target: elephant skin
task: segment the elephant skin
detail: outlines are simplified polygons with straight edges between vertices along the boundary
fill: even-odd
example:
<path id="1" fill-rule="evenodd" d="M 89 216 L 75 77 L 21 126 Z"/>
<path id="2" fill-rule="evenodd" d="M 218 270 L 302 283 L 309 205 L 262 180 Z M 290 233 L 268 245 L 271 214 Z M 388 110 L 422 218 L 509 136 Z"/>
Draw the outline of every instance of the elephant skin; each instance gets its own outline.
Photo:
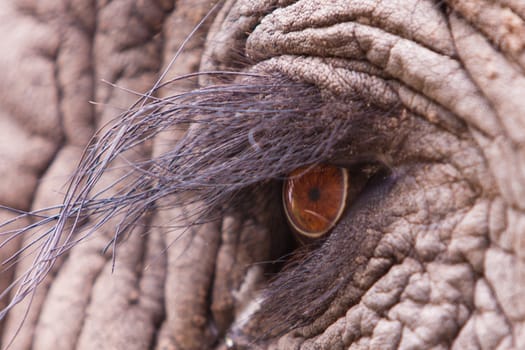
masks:
<path id="1" fill-rule="evenodd" d="M 4 223 L 0 256 L 6 267 L 1 276 L 1 348 L 22 349 L 525 349 L 525 3 L 521 0 L 391 0 L 387 1 L 309 0 L 142 0 L 91 1 L 87 0 L 6 0 L 0 6 L 0 72 L 0 221 Z M 315 163 L 332 163 L 349 168 L 352 196 L 340 221 L 326 237 L 306 243 L 294 238 L 283 214 L 280 191 L 283 177 L 297 168 Z"/>

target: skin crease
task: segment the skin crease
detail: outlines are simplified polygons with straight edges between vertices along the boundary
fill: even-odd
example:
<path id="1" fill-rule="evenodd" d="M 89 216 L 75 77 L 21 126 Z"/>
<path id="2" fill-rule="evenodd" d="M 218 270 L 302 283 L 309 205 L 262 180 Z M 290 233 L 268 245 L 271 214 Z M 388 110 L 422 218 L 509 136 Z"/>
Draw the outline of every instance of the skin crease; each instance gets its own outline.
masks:
<path id="1" fill-rule="evenodd" d="M 428 0 L 352 1 L 227 0 L 216 5 L 209 1 L 23 1 L 4 1 L 0 6 L 0 32 L 4 32 L 0 58 L 0 205 L 27 212 L 63 203 L 61 215 L 29 232 L 11 236 L 42 217 L 24 216 L 2 227 L 3 239 L 11 239 L 0 248 L 0 258 L 4 261 L 44 232 L 62 222 L 66 226 L 54 244 L 72 243 L 65 252 L 46 250 L 59 256 L 49 268 L 36 290 L 1 318 L 2 348 L 24 349 L 525 349 L 525 275 L 523 237 L 525 222 L 525 99 L 525 9 L 519 0 L 432 1 Z M 282 212 L 280 186 L 283 175 L 312 161 L 343 165 L 360 181 L 342 218 L 328 237 L 299 247 L 293 240 Z M 152 97 L 134 106 L 138 96 L 132 93 L 149 91 L 165 71 L 164 81 L 194 72 L 228 71 L 236 74 L 203 74 L 167 84 L 152 91 L 171 112 L 160 114 Z M 35 265 L 36 250 L 29 250 L 0 276 L 2 291 Z M 97 226 L 104 217 L 82 211 L 79 226 L 88 227 L 68 240 L 67 233 L 79 203 L 105 209 L 109 221 Z M 117 201 L 118 195 L 132 189 L 144 190 L 140 201 Z M 119 227 L 134 219 L 131 229 L 120 236 L 115 255 L 111 243 Z M 113 213 L 94 195 L 109 187 L 102 195 L 123 211 Z M 7 222 L 19 213 L 1 208 L 0 221 Z M 169 64 L 188 35 L 190 39 L 173 65 Z M 103 167 L 104 154 L 114 154 L 110 167 Z M 118 148 L 133 143 L 130 134 L 138 137 L 134 149 Z M 142 128 L 155 125 L 153 138 Z M 1 307 L 16 299 L 15 289 Z M 163 130 L 159 121 L 167 121 L 170 127 Z M 63 187 L 69 179 L 78 187 Z M 41 213 L 50 218 L 57 210 Z M 88 185 L 91 195 L 81 197 Z M 156 205 L 145 208 L 150 197 Z"/>

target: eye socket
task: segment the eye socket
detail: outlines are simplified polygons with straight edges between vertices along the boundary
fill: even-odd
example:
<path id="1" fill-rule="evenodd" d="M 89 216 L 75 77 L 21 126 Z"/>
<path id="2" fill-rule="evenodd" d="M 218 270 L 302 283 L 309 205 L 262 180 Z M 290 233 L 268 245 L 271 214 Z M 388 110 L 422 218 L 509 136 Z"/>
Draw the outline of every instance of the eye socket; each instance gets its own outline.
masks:
<path id="1" fill-rule="evenodd" d="M 289 174 L 283 185 L 283 203 L 285 214 L 290 225 L 295 232 L 309 238 L 318 238 L 322 236 L 335 226 L 344 211 L 347 201 L 349 182 L 348 169 L 329 165 L 317 165 L 312 167 L 301 167 L 296 169 Z"/>

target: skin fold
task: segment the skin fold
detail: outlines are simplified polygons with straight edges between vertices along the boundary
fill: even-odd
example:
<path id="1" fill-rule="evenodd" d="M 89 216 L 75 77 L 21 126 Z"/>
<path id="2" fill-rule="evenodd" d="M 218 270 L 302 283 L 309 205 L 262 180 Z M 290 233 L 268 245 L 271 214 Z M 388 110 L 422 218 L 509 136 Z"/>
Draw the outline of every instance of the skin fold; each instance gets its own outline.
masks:
<path id="1" fill-rule="evenodd" d="M 525 34 L 525 7 L 522 0 L 359 0 L 227 0 L 223 1 L 123 0 L 10 0 L 0 3 L 0 72 L 0 219 L 2 232 L 0 290 L 7 290 L 0 302 L 0 346 L 14 349 L 525 349 Z M 342 218 L 327 237 L 300 243 L 294 237 L 283 214 L 280 191 L 284 177 L 294 169 L 316 163 L 328 163 L 349 168 L 352 195 Z"/>

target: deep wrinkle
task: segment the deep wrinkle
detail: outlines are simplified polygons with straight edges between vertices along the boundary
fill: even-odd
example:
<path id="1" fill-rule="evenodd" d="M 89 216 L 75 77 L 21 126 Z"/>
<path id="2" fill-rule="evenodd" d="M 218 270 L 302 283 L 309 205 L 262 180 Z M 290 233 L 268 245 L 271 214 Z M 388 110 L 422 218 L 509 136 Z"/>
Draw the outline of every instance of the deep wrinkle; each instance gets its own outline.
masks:
<path id="1" fill-rule="evenodd" d="M 520 149 L 512 146 L 523 138 L 519 116 L 524 104 L 514 97 L 523 90 L 523 66 L 514 44 L 525 17 L 515 1 L 485 5 L 482 0 L 445 2 L 417 0 L 394 2 L 297 1 L 259 2 L 230 1 L 212 28 L 203 28 L 210 36 L 205 54 L 188 54 L 203 63 L 201 73 L 188 73 L 198 67 L 187 68 L 177 80 L 197 78 L 210 90 L 198 89 L 166 98 L 157 89 L 176 90 L 171 81 L 152 83 L 161 67 L 160 49 L 151 54 L 124 44 L 125 65 L 116 64 L 119 84 L 126 84 L 127 70 L 145 63 L 150 77 L 139 90 L 149 92 L 117 120 L 108 134 L 101 132 L 93 139 L 63 204 L 48 211 L 18 212 L 34 224 L 4 234 L 7 243 L 23 236 L 26 246 L 6 261 L 6 268 L 28 266 L 17 262 L 32 253 L 36 263 L 12 287 L 22 286 L 8 309 L 26 295 L 27 301 L 45 276 L 54 284 L 41 286 L 45 299 L 36 298 L 19 340 L 29 339 L 37 349 L 49 336 L 66 340 L 82 322 L 100 325 L 98 334 L 88 336 L 88 345 L 122 325 L 127 330 L 142 326 L 134 316 L 111 322 L 105 316 L 142 307 L 136 296 L 130 296 L 130 304 L 110 303 L 89 279 L 90 270 L 71 278 L 66 265 L 84 263 L 74 256 L 102 234 L 107 243 L 104 269 L 110 271 L 118 253 L 117 269 L 123 267 L 128 257 L 142 261 L 143 248 L 165 233 L 156 253 L 171 268 L 179 265 L 170 258 L 181 253 L 169 234 L 173 217 L 184 238 L 197 243 L 201 227 L 215 226 L 203 237 L 209 246 L 190 255 L 204 259 L 171 272 L 155 270 L 156 310 L 141 310 L 140 315 L 156 315 L 149 331 L 135 333 L 154 347 L 174 335 L 177 347 L 191 348 L 191 343 L 247 349 L 269 346 L 334 348 L 368 344 L 372 348 L 416 346 L 420 348 L 481 346 L 522 347 L 516 314 L 523 310 L 520 275 L 519 252 L 504 238 L 519 236 L 521 178 L 518 171 L 504 171 L 520 167 Z M 355 190 L 343 218 L 327 236 L 309 241 L 297 240 L 274 255 L 267 254 L 269 246 L 291 237 L 281 210 L 280 186 L 290 167 L 305 161 L 324 162 L 362 173 L 363 191 Z M 29 112 L 6 115 L 17 122 L 42 123 L 53 100 L 41 100 L 35 85 L 36 112 L 21 96 L 19 86 L 45 71 L 32 67 L 3 78 L 6 103 Z M 157 130 L 183 129 L 193 124 L 179 143 L 152 161 L 147 151 L 122 167 L 122 177 L 113 182 L 117 165 L 142 144 L 158 146 Z M 174 31 L 162 25 L 149 30 L 150 20 L 107 39 L 118 46 L 142 29 L 152 40 L 168 42 Z M 57 89 L 64 117 L 72 100 L 80 108 L 88 99 L 75 79 L 61 79 L 74 82 L 73 100 L 67 83 Z M 13 41 L 6 35 L 7 50 L 1 65 L 8 68 L 19 66 L 18 44 L 27 45 L 16 25 L 7 24 L 17 31 Z M 107 53 L 98 39 L 92 57 L 94 73 L 113 67 L 116 50 L 97 60 L 97 52 Z M 84 61 L 81 52 L 72 59 L 59 59 L 54 68 L 55 79 L 70 77 L 66 64 Z M 70 322 L 60 322 L 60 303 L 69 316 L 98 298 L 94 308 Z M 298 130 L 301 119 L 332 131 L 330 135 L 307 128 L 287 133 L 289 116 Z M 249 302 L 260 307 L 240 324 L 237 311 Z M 127 270 L 139 282 L 151 272 L 138 263 Z M 95 40 L 98 29 L 114 28 L 117 17 L 88 31 Z M 105 118 L 113 99 L 93 112 L 93 118 Z M 184 297 L 198 294 L 199 289 L 207 292 L 186 309 Z M 43 183 L 27 187 L 43 191 L 52 174 L 39 173 Z M 261 278 L 238 298 L 237 288 L 247 290 L 257 267 Z M 191 286 L 170 301 L 172 286 Z M 139 120 L 152 114 L 162 121 L 145 126 Z M 113 295 L 128 297 L 129 285 L 124 283 Z M 83 244 L 61 263 L 52 264 L 73 247 Z M 390 170 L 368 183 L 366 173 L 375 174 L 382 169 Z M 163 12 L 150 16 L 158 25 L 169 12 Z M 301 132 L 310 137 L 302 150 L 298 146 Z M 127 343 L 136 334 L 114 332 Z M 235 221 L 227 239 L 220 236 L 231 221 Z M 218 241 L 224 249 L 223 259 L 214 254 Z M 165 112 L 181 116 L 185 123 L 161 115 Z M 306 197 L 314 201 L 319 197 L 315 186 Z M 72 305 L 64 294 L 85 299 Z M 133 242 L 138 243 L 140 254 L 128 253 Z M 189 314 L 199 316 L 201 323 L 195 328 Z M 160 76 L 166 76 L 183 47 Z M 76 277 L 84 281 L 83 290 L 75 289 Z M 222 310 L 220 303 L 232 296 L 234 300 Z M 81 108 L 72 117 L 82 125 Z M 4 186 L 14 176 L 10 164 Z M 19 321 L 22 308 L 6 324 Z M 66 20 L 56 29 L 69 33 Z M 70 146 L 69 140 L 57 146 L 60 152 Z M 91 128 L 81 137 L 83 144 L 92 133 Z M 100 17 L 94 8 L 85 18 Z M 60 280 L 59 275 L 67 276 L 66 290 Z M 20 23 L 31 22 L 31 10 Z M 139 7 L 160 4 L 145 0 Z M 320 151 L 311 159 L 302 153 Z M 225 308 L 229 317 L 215 317 Z M 24 207 L 41 202 L 34 197 Z M 132 20 L 141 17 L 141 11 L 134 11 Z M 34 132 L 33 124 L 19 129 Z M 190 1 L 190 12 L 200 6 Z M 513 87 L 501 95 L 501 86 Z M 36 156 L 46 160 L 45 149 Z M 167 338 L 164 330 L 175 324 Z M 5 337 L 15 333 L 10 325 Z M 342 129 L 333 124 L 345 120 Z M 59 156 L 52 164 L 63 165 Z M 179 9 L 189 2 L 176 2 Z M 215 319 L 223 322 L 213 329 Z M 275 230 L 285 234 L 267 235 Z"/>

